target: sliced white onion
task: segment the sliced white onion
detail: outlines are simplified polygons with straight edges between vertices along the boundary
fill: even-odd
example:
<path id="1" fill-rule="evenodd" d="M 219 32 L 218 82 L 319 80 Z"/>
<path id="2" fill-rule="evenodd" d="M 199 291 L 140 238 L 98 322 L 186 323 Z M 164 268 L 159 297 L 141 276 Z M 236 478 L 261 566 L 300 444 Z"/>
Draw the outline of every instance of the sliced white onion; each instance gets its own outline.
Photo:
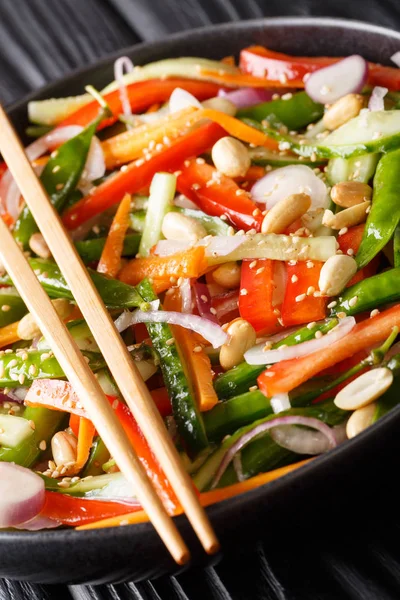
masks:
<path id="1" fill-rule="evenodd" d="M 93 136 L 86 161 L 78 187 L 94 181 L 104 176 L 106 168 L 104 153 L 99 139 L 95 136 Z"/>
<path id="2" fill-rule="evenodd" d="M 193 245 L 192 243 L 186 241 L 174 240 L 160 240 L 156 245 L 154 249 L 154 254 L 162 257 L 169 256 L 181 252 L 185 251 Z"/>
<path id="3" fill-rule="evenodd" d="M 190 107 L 200 108 L 201 110 L 202 106 L 201 103 L 189 92 L 180 88 L 175 88 L 170 97 L 169 104 L 169 109 L 170 113 L 174 113 Z"/>
<path id="4" fill-rule="evenodd" d="M 119 333 L 121 333 L 127 329 L 128 327 L 132 325 L 132 315 L 133 313 L 128 310 L 124 310 L 118 318 L 114 322 L 114 324 Z M 150 306 L 150 310 L 157 311 L 160 304 L 160 300 L 156 300 L 148 303 Z"/>
<path id="5" fill-rule="evenodd" d="M 327 188 L 325 184 L 314 172 L 311 168 L 305 165 L 289 165 L 270 172 L 254 184 L 251 190 L 251 196 L 255 201 L 266 205 L 268 211 L 276 204 L 290 195 L 300 193 L 307 193 L 311 198 L 311 208 L 316 209 L 321 207 L 326 208 L 328 200 Z"/>
<path id="6" fill-rule="evenodd" d="M 246 363 L 254 365 L 262 365 L 273 364 L 282 361 L 309 355 L 333 344 L 348 334 L 352 330 L 356 323 L 354 317 L 347 317 L 340 320 L 338 325 L 327 334 L 320 338 L 311 340 L 292 346 L 282 347 L 277 349 L 264 351 L 265 344 L 257 345 L 246 352 L 244 356 Z"/>
<path id="7" fill-rule="evenodd" d="M 79 134 L 83 131 L 83 127 L 78 125 L 70 125 L 64 127 L 56 128 L 48 133 L 43 138 L 47 146 L 47 150 L 51 150 L 58 147 L 67 141 Z"/>
<path id="8" fill-rule="evenodd" d="M 400 51 L 395 52 L 390 58 L 394 64 L 396 64 L 397 67 L 400 67 Z"/>
<path id="9" fill-rule="evenodd" d="M 174 205 L 181 208 L 185 208 L 195 210 L 199 210 L 198 206 L 197 205 L 182 194 L 179 194 L 174 200 Z"/>
<path id="10" fill-rule="evenodd" d="M 196 242 L 195 246 L 204 246 L 206 256 L 211 256 L 215 257 L 220 256 L 225 256 L 233 252 L 245 242 L 245 236 L 208 236 Z M 157 244 L 154 250 L 154 254 L 158 256 L 169 256 L 184 251 L 193 246 L 193 243 L 188 241 L 172 240 L 160 240 Z"/>
<path id="11" fill-rule="evenodd" d="M 368 103 L 368 109 L 371 111 L 384 111 L 384 98 L 388 92 L 388 88 L 379 86 L 375 86 L 372 91 L 371 96 Z"/>
<path id="12" fill-rule="evenodd" d="M 223 89 L 219 89 L 218 96 L 223 97 L 231 101 L 238 108 L 244 108 L 253 106 L 257 104 L 271 100 L 275 90 L 267 90 L 260 88 L 239 88 L 239 89 L 227 92 Z"/>
<path id="13" fill-rule="evenodd" d="M 115 323 L 118 330 L 122 332 L 121 325 L 122 322 L 125 328 L 136 323 L 166 323 L 174 325 L 178 325 L 196 332 L 210 342 L 214 348 L 218 348 L 228 340 L 228 336 L 219 325 L 209 320 L 196 315 L 188 314 L 172 311 L 161 311 L 157 310 L 143 311 L 138 309 L 130 313 L 128 312 L 122 314 Z M 131 316 L 128 322 L 128 315 Z"/>
<path id="14" fill-rule="evenodd" d="M 132 113 L 128 95 L 125 82 L 124 75 L 130 73 L 134 70 L 134 66 L 130 58 L 126 56 L 122 56 L 115 61 L 114 66 L 114 77 L 118 85 L 120 98 L 124 116 L 130 116 Z"/>
<path id="15" fill-rule="evenodd" d="M 315 429 L 323 434 L 327 439 L 329 444 L 328 449 L 334 448 L 337 444 L 335 436 L 331 428 L 317 418 L 289 415 L 291 416 L 282 416 L 267 420 L 246 431 L 242 436 L 238 438 L 225 454 L 217 471 L 211 485 L 211 489 L 215 488 L 220 480 L 225 471 L 233 459 L 235 455 L 254 439 L 260 435 L 274 428 L 289 425 L 299 425 Z"/>
<path id="16" fill-rule="evenodd" d="M 21 195 L 18 187 L 9 169 L 7 170 L 0 179 L 0 209 L 1 213 L 8 212 L 15 221 L 20 213 L 20 201 Z"/>
<path id="17" fill-rule="evenodd" d="M 180 290 L 182 305 L 182 313 L 188 313 L 188 314 L 192 313 L 192 294 L 191 283 L 189 278 L 184 278 L 180 286 Z"/>
<path id="18" fill-rule="evenodd" d="M 315 101 L 324 104 L 331 104 L 347 94 L 361 91 L 362 88 L 366 82 L 368 74 L 368 65 L 364 58 L 359 55 L 352 55 L 332 65 L 320 69 L 310 74 L 305 81 L 305 92 Z"/>
<path id="19" fill-rule="evenodd" d="M 43 507 L 45 502 L 45 487 L 43 479 L 29 469 L 13 464 L 15 463 L 0 462 L 0 528 L 12 527 L 31 520 L 39 514 Z"/>
<path id="20" fill-rule="evenodd" d="M 15 529 L 22 530 L 37 531 L 45 529 L 51 529 L 56 528 L 62 525 L 59 521 L 51 519 L 45 516 L 39 515 L 35 517 L 29 521 L 14 526 Z"/>
<path id="21" fill-rule="evenodd" d="M 279 445 L 295 453 L 305 455 L 317 455 L 326 452 L 332 447 L 329 440 L 325 434 L 315 430 L 301 428 L 293 425 L 287 425 L 285 426 L 277 427 L 272 430 L 270 434 L 273 440 Z"/>
<path id="22" fill-rule="evenodd" d="M 282 394 L 277 394 L 270 399 L 271 408 L 275 414 L 282 412 L 286 410 L 289 410 L 291 407 L 290 401 L 288 393 L 280 393 Z"/>

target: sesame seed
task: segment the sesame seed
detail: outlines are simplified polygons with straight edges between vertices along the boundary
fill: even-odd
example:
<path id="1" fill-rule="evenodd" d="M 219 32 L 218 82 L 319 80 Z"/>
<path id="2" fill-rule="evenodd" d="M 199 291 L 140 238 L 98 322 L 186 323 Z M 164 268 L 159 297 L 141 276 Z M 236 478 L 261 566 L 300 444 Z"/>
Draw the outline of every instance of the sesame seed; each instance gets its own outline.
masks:
<path id="1" fill-rule="evenodd" d="M 260 209 L 258 208 L 257 208 L 252 212 L 252 216 L 256 217 L 260 215 L 261 213 Z"/>
<path id="2" fill-rule="evenodd" d="M 327 306 L 327 308 L 331 309 L 335 307 L 337 305 L 337 301 L 334 301 L 330 302 Z"/>
<path id="3" fill-rule="evenodd" d="M 11 308 L 11 306 L 6 304 L 5 304 L 1 306 L 1 310 L 4 312 L 8 312 Z"/>
<path id="4" fill-rule="evenodd" d="M 338 234 L 339 236 L 343 235 L 348 232 L 348 228 L 346 227 L 342 227 L 344 228 L 340 229 Z"/>
<path id="5" fill-rule="evenodd" d="M 282 100 L 288 100 L 292 98 L 293 96 L 293 94 L 289 92 L 284 94 L 281 97 Z"/>
<path id="6" fill-rule="evenodd" d="M 184 163 L 184 165 L 186 168 L 190 166 L 190 160 L 185 160 Z"/>
<path id="7" fill-rule="evenodd" d="M 307 261 L 306 265 L 308 269 L 312 268 L 314 267 L 314 263 L 311 261 Z"/>
<path id="8" fill-rule="evenodd" d="M 166 345 L 170 346 L 174 344 L 175 343 L 175 339 L 173 337 L 171 338 L 166 341 Z"/>
<path id="9" fill-rule="evenodd" d="M 120 521 L 120 526 L 124 526 L 129 525 L 129 521 L 126 519 Z"/>
<path id="10" fill-rule="evenodd" d="M 199 183 L 193 183 L 195 184 L 191 184 L 193 185 L 191 186 L 194 191 L 197 191 L 201 187 Z"/>
<path id="11" fill-rule="evenodd" d="M 58 487 L 65 488 L 69 488 L 70 486 L 70 482 L 62 480 L 63 481 L 61 481 L 57 483 Z"/>
<path id="12" fill-rule="evenodd" d="M 250 269 L 252 269 L 256 267 L 257 265 L 257 260 L 255 260 L 251 262 L 249 266 Z"/>
<path id="13" fill-rule="evenodd" d="M 257 275 L 262 273 L 265 269 L 265 267 L 261 267 L 257 269 L 256 272 Z"/>
<path id="14" fill-rule="evenodd" d="M 219 217 L 222 221 L 227 221 L 228 218 L 227 215 L 223 214 Z"/>
<path id="15" fill-rule="evenodd" d="M 29 420 L 29 424 L 32 430 L 35 430 L 36 426 L 35 422 L 33 420 Z"/>
<path id="16" fill-rule="evenodd" d="M 249 392 L 252 392 L 257 390 L 258 388 L 258 386 L 256 385 L 252 385 L 254 386 L 249 387 Z"/>
<path id="17" fill-rule="evenodd" d="M 273 311 L 274 314 L 278 316 L 281 314 L 281 310 L 280 312 L 279 308 L 274 308 Z"/>
<path id="18" fill-rule="evenodd" d="M 237 237 L 238 236 L 241 236 L 245 234 L 244 230 L 242 229 L 236 232 Z"/>
<path id="19" fill-rule="evenodd" d="M 193 352 L 198 353 L 202 352 L 202 347 L 199 345 L 198 345 L 193 348 Z"/>
<path id="20" fill-rule="evenodd" d="M 289 260 L 288 264 L 291 266 L 293 266 L 297 265 L 297 260 L 295 260 L 291 259 L 293 260 Z"/>
<path id="21" fill-rule="evenodd" d="M 315 287 L 313 286 L 309 286 L 307 290 L 307 296 L 311 296 L 310 295 L 314 294 L 315 290 Z"/>
<path id="22" fill-rule="evenodd" d="M 61 166 L 59 165 L 57 165 L 53 167 L 52 172 L 53 173 L 57 173 L 61 168 Z"/>
<path id="23" fill-rule="evenodd" d="M 264 347 L 262 351 L 264 352 L 268 351 L 272 348 L 272 344 L 271 342 L 267 342 Z"/>
<path id="24" fill-rule="evenodd" d="M 57 183 L 59 184 L 56 184 L 55 188 L 57 188 L 55 189 L 59 191 L 62 190 L 64 188 L 64 184 L 62 183 Z"/>
<path id="25" fill-rule="evenodd" d="M 321 297 L 322 295 L 321 291 L 317 290 L 316 290 L 313 295 L 315 297 Z"/>
<path id="26" fill-rule="evenodd" d="M 307 324 L 307 329 L 311 330 L 312 329 L 315 327 L 316 323 L 315 321 L 311 322 Z"/>
<path id="27" fill-rule="evenodd" d="M 112 404 L 112 407 L 115 411 L 118 408 L 119 404 L 119 400 L 117 399 L 115 399 Z"/>
<path id="28" fill-rule="evenodd" d="M 12 368 L 16 366 L 18 363 L 19 362 L 15 359 L 13 359 L 9 362 L 8 367 L 8 368 Z"/>
<path id="29" fill-rule="evenodd" d="M 336 316 L 340 319 L 342 319 L 346 317 L 346 313 L 344 312 L 338 312 Z"/>
<path id="30" fill-rule="evenodd" d="M 46 450 L 47 446 L 47 444 L 45 440 L 42 440 L 39 444 L 39 449 L 42 451 Z"/>
<path id="31" fill-rule="evenodd" d="M 246 193 L 245 190 L 241 189 L 237 189 L 235 192 L 236 196 L 240 196 Z"/>
<path id="32" fill-rule="evenodd" d="M 243 287 L 240 291 L 240 296 L 241 294 L 243 296 L 248 295 L 248 290 L 244 288 Z"/>
<path id="33" fill-rule="evenodd" d="M 359 297 L 356 296 L 352 297 L 349 301 L 349 305 L 350 307 L 354 307 L 357 304 L 358 298 Z"/>
<path id="34" fill-rule="evenodd" d="M 377 309 L 373 309 L 370 314 L 371 319 L 372 318 L 378 315 L 379 313 L 380 315 L 380 311 Z"/>
<path id="35" fill-rule="evenodd" d="M 291 278 L 291 282 L 294 283 L 296 283 L 298 280 L 298 276 L 294 274 L 293 274 Z"/>
<path id="36" fill-rule="evenodd" d="M 322 337 L 323 335 L 321 331 L 320 332 L 319 330 L 315 332 L 315 336 L 313 336 L 317 339 L 323 338 Z"/>
<path id="37" fill-rule="evenodd" d="M 263 376 L 272 377 L 275 375 L 275 372 L 271 371 L 273 372 L 267 370 L 267 371 L 264 372 Z"/>
<path id="38" fill-rule="evenodd" d="M 53 151 L 50 155 L 50 157 L 54 159 L 55 158 L 57 157 L 58 153 L 58 151 L 57 150 Z"/>
<path id="39" fill-rule="evenodd" d="M 301 302 L 302 301 L 306 298 L 306 294 L 304 293 L 301 294 L 295 297 L 295 301 L 297 302 Z"/>
<path id="40" fill-rule="evenodd" d="M 5 352 L 4 350 L 5 354 L 10 354 L 14 351 L 10 348 L 6 349 Z"/>
<path id="41" fill-rule="evenodd" d="M 354 255 L 354 250 L 351 248 L 350 247 L 347 251 L 347 255 L 352 256 Z"/>
<path id="42" fill-rule="evenodd" d="M 143 159 L 138 159 L 135 164 L 137 167 L 142 166 L 145 162 L 145 160 Z"/>
<path id="43" fill-rule="evenodd" d="M 21 373 L 18 378 L 18 380 L 21 386 L 24 384 L 25 380 L 25 375 L 22 373 Z"/>
<path id="44" fill-rule="evenodd" d="M 212 307 L 209 309 L 211 314 L 216 315 L 217 313 L 216 309 Z"/>

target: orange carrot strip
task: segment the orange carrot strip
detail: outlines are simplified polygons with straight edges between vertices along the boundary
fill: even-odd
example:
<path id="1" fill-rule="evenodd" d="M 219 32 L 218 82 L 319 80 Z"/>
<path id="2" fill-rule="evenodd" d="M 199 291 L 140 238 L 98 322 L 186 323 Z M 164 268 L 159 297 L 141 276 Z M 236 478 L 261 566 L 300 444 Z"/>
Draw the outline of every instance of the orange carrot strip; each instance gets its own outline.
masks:
<path id="1" fill-rule="evenodd" d="M 131 201 L 131 196 L 126 193 L 118 208 L 111 225 L 105 245 L 103 249 L 97 269 L 98 272 L 108 275 L 114 278 L 116 277 L 121 267 L 121 259 L 123 248 L 123 244 L 126 232 L 129 227 L 129 216 Z"/>
<path id="2" fill-rule="evenodd" d="M 0 328 L 0 348 L 16 342 L 20 340 L 20 338 L 17 331 L 19 322 L 13 323 Z"/>
<path id="3" fill-rule="evenodd" d="M 159 119 L 155 123 L 142 125 L 107 139 L 102 143 L 102 147 L 105 158 L 107 169 L 111 169 L 118 165 L 134 160 L 142 156 L 143 151 L 148 147 L 151 141 L 155 145 L 164 142 L 164 138 L 167 137 L 171 140 L 184 134 L 190 126 L 201 118 L 199 113 L 203 112 L 193 107 L 189 107 L 182 110 Z"/>
<path id="4" fill-rule="evenodd" d="M 208 268 L 208 264 L 203 247 L 195 247 L 184 252 L 177 253 L 173 255 L 165 257 L 153 256 L 133 259 L 126 264 L 122 269 L 119 275 L 120 280 L 131 285 L 136 285 L 143 279 L 147 277 L 153 280 L 154 284 L 161 283 L 162 287 L 167 283 L 167 288 L 172 286 L 174 282 L 169 279 L 174 277 L 176 280 L 180 277 L 189 278 L 193 277 L 197 278 L 204 274 Z"/>
<path id="5" fill-rule="evenodd" d="M 265 176 L 266 174 L 265 168 L 261 166 L 253 165 L 252 164 L 244 176 L 235 177 L 234 180 L 237 182 L 254 181 L 259 179 Z"/>
<path id="6" fill-rule="evenodd" d="M 231 135 L 243 141 L 260 146 L 264 146 L 274 150 L 278 149 L 278 143 L 267 136 L 262 132 L 244 123 L 238 119 L 216 110 L 212 109 L 205 109 L 201 111 L 202 117 L 207 118 L 217 123 Z"/>
<path id="7" fill-rule="evenodd" d="M 330 367 L 360 351 L 364 348 L 368 348 L 381 342 L 389 335 L 395 326 L 400 327 L 400 303 L 374 317 L 357 324 L 348 335 L 329 346 L 319 351 L 303 357 L 279 362 L 263 373 L 258 378 L 258 383 L 261 390 L 266 396 L 272 396 L 276 394 L 289 392 L 321 371 Z"/>
<path id="8" fill-rule="evenodd" d="M 80 471 L 88 460 L 91 447 L 93 442 L 93 438 L 95 433 L 95 428 L 92 422 L 88 419 L 84 417 L 80 417 L 79 427 L 78 434 L 77 453 L 76 468 L 76 472 Z"/>
<path id="9" fill-rule="evenodd" d="M 146 111 L 147 114 L 156 112 L 160 109 L 161 105 L 160 103 L 155 103 L 150 106 L 149 107 Z"/>
<path id="10" fill-rule="evenodd" d="M 205 411 L 209 410 L 218 403 L 218 398 L 213 385 L 211 362 L 198 341 L 198 336 L 193 332 L 187 329 L 177 326 L 171 326 L 176 343 L 188 371 L 189 379 L 192 383 L 200 411 Z M 173 294 L 166 295 L 163 305 L 165 310 L 180 312 L 182 304 L 179 290 L 175 290 Z"/>
<path id="11" fill-rule="evenodd" d="M 202 506 L 207 506 L 246 492 L 271 482 L 290 473 L 307 464 L 314 459 L 308 459 L 283 467 L 282 467 L 266 473 L 262 473 L 245 481 L 223 488 L 201 493 L 199 498 Z M 77 527 L 78 530 L 118 526 L 122 524 L 133 524 L 145 522 L 149 520 L 145 511 L 136 511 L 131 513 L 98 521 L 90 524 Z M 181 510 L 174 513 L 176 515 L 181 514 Z"/>
<path id="12" fill-rule="evenodd" d="M 210 70 L 203 68 L 199 68 L 199 74 L 203 77 L 227 87 L 241 87 L 278 88 L 299 87 L 298 81 L 290 81 L 284 82 L 277 80 L 268 80 L 240 73 L 226 73 L 220 74 L 219 72 Z"/>

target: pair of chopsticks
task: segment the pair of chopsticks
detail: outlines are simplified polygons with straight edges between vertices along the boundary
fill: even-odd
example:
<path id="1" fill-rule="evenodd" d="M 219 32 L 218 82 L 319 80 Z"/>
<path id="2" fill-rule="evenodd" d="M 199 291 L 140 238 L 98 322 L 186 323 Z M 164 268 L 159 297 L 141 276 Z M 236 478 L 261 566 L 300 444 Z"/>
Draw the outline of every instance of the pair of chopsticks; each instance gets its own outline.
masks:
<path id="1" fill-rule="evenodd" d="M 0 151 L 10 170 L 35 220 L 74 296 L 76 302 L 91 331 L 120 390 L 156 457 L 204 548 L 209 554 L 219 550 L 219 543 L 206 514 L 200 504 L 193 485 L 180 460 L 179 455 L 167 431 L 150 394 L 83 264 L 40 182 L 32 168 L 21 143 L 6 114 L 0 105 Z M 14 284 L 50 345 L 53 352 L 104 442 L 124 475 L 132 485 L 136 495 L 172 556 L 178 564 L 184 564 L 190 557 L 189 551 L 179 532 L 152 486 L 127 437 L 96 379 L 63 322 L 59 318 L 50 300 L 44 291 L 0 215 L 0 256 Z"/>

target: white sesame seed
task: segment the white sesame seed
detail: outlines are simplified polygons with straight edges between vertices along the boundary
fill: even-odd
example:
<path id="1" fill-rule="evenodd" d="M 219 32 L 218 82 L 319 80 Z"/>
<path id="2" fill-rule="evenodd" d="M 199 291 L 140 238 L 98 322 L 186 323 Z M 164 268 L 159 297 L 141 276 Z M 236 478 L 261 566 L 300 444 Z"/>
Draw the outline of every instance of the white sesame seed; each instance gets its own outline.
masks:
<path id="1" fill-rule="evenodd" d="M 338 235 L 340 236 L 346 234 L 348 231 L 348 227 L 342 227 L 344 228 L 340 229 Z"/>
<path id="2" fill-rule="evenodd" d="M 314 294 L 315 290 L 315 287 L 313 286 L 309 286 L 307 290 L 307 296 L 311 296 L 310 295 Z"/>
<path id="3" fill-rule="evenodd" d="M 344 312 L 338 312 L 336 316 L 340 319 L 342 319 L 346 317 L 346 313 Z"/>
<path id="4" fill-rule="evenodd" d="M 319 331 L 319 330 L 315 332 L 315 336 L 313 336 L 317 339 L 320 339 L 323 335 L 321 331 Z"/>
<path id="5" fill-rule="evenodd" d="M 296 283 L 298 280 L 298 276 L 294 274 L 291 277 L 291 281 L 292 283 Z"/>
<path id="6" fill-rule="evenodd" d="M 47 446 L 47 444 L 45 440 L 42 440 L 39 444 L 39 449 L 42 451 L 46 450 Z"/>
<path id="7" fill-rule="evenodd" d="M 243 287 L 240 291 L 240 296 L 241 294 L 243 296 L 248 295 L 248 290 L 244 288 Z"/>
<path id="8" fill-rule="evenodd" d="M 379 313 L 380 315 L 380 311 L 377 309 L 373 309 L 370 314 L 371 319 L 372 318 L 378 315 Z"/>
<path id="9" fill-rule="evenodd" d="M 312 268 L 314 267 L 314 263 L 311 261 L 307 261 L 306 265 L 308 269 Z"/>
<path id="10" fill-rule="evenodd" d="M 198 353 L 202 352 L 202 348 L 199 344 L 197 347 L 196 345 L 193 349 L 193 352 Z"/>
<path id="11" fill-rule="evenodd" d="M 295 301 L 297 302 L 301 302 L 302 301 L 306 298 L 306 294 L 304 293 L 301 294 L 295 297 Z"/>
<path id="12" fill-rule="evenodd" d="M 169 339 L 165 342 L 166 344 L 166 345 L 170 346 L 174 344 L 175 343 L 175 339 L 173 337 Z"/>
<path id="13" fill-rule="evenodd" d="M 354 255 L 354 250 L 351 248 L 350 247 L 347 251 L 347 255 L 352 256 Z"/>
<path id="14" fill-rule="evenodd" d="M 11 306 L 6 304 L 5 304 L 1 306 L 1 310 L 4 312 L 8 312 L 11 308 Z"/>
<path id="15" fill-rule="evenodd" d="M 357 304 L 358 298 L 359 297 L 356 296 L 352 297 L 349 301 L 349 305 L 350 307 L 354 307 Z"/>
<path id="16" fill-rule="evenodd" d="M 310 330 L 314 328 L 316 324 L 315 320 L 314 322 L 311 322 L 307 324 L 307 328 Z"/>
<path id="17" fill-rule="evenodd" d="M 327 306 L 327 308 L 331 309 L 335 307 L 337 305 L 337 301 L 334 301 L 330 302 Z"/>

